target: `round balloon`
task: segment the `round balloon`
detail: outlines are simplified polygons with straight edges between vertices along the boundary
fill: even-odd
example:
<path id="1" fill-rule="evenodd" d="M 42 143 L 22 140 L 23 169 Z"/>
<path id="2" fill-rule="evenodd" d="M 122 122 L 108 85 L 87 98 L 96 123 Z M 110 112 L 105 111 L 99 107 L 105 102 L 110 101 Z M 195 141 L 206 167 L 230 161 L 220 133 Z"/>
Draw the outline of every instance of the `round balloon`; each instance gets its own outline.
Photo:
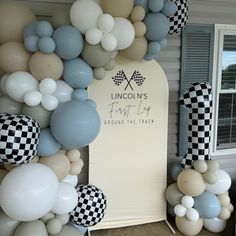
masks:
<path id="1" fill-rule="evenodd" d="M 170 205 L 174 206 L 180 203 L 181 201 L 181 197 L 182 199 L 183 195 L 180 191 L 176 183 L 172 183 L 174 184 L 169 185 L 167 189 L 166 190 L 165 195 L 166 199 Z"/>
<path id="2" fill-rule="evenodd" d="M 80 58 L 76 58 L 76 59 L 65 61 L 64 62 L 64 68 L 63 75 L 64 79 L 67 83 L 67 84 L 73 88 L 86 88 L 91 82 L 93 78 L 93 71 L 91 67 L 82 59 Z"/>
<path id="3" fill-rule="evenodd" d="M 64 182 L 60 182 L 59 185 L 58 194 L 55 202 L 51 211 L 57 214 L 66 214 L 70 212 L 77 206 L 78 202 L 78 195 L 76 190 L 73 186 L 69 184 Z"/>
<path id="4" fill-rule="evenodd" d="M 58 99 L 59 103 L 64 103 L 70 100 L 71 100 L 71 95 L 73 91 L 73 90 L 65 81 L 61 80 L 57 80 L 56 82 L 57 84 L 57 88 L 55 92 L 52 94 Z"/>
<path id="5" fill-rule="evenodd" d="M 219 214 L 221 210 L 221 205 L 219 199 L 213 194 L 209 192 L 205 191 L 205 192 L 198 196 L 194 198 L 194 207 L 199 213 L 200 217 L 204 218 L 208 218 L 208 219 L 217 217 Z"/>
<path id="6" fill-rule="evenodd" d="M 58 234 L 54 235 L 49 234 L 49 236 L 81 236 L 85 235 L 81 233 L 79 229 L 77 229 L 74 227 L 70 225 L 67 225 L 63 226 L 61 231 Z"/>
<path id="7" fill-rule="evenodd" d="M 53 33 L 53 28 L 51 24 L 47 21 L 38 21 L 35 28 L 36 35 L 41 38 L 46 37 L 51 37 Z"/>
<path id="8" fill-rule="evenodd" d="M 188 17 L 188 0 L 174 0 L 175 5 L 176 3 L 177 9 L 177 10 L 174 15 L 169 18 L 170 23 L 170 27 L 169 34 L 173 34 L 178 33 L 182 30 L 187 23 Z M 179 10 L 180 9 L 182 10 Z"/>
<path id="9" fill-rule="evenodd" d="M 102 220 L 105 214 L 107 203 L 106 197 L 102 191 L 96 187 L 92 185 L 82 185 L 77 188 L 78 196 L 78 204 L 76 208 L 70 213 L 71 217 L 70 216 L 71 221 L 78 225 L 88 227 L 94 226 Z"/>
<path id="10" fill-rule="evenodd" d="M 92 142 L 97 136 L 100 129 L 100 119 L 97 111 L 90 106 L 84 101 L 73 99 L 70 101 L 60 105 L 53 113 L 51 119 L 51 131 L 55 138 L 64 146 L 70 149 L 73 148 L 80 148 L 85 146 Z"/>
<path id="11" fill-rule="evenodd" d="M 212 193 L 217 194 L 221 194 L 227 192 L 231 186 L 231 182 L 232 182 L 230 177 L 228 173 L 225 171 L 221 169 L 218 169 L 215 173 L 217 177 L 217 182 L 216 180 L 215 184 L 206 184 L 206 190 Z"/>
<path id="12" fill-rule="evenodd" d="M 18 114 L 20 115 L 14 114 L 0 114 L 0 162 L 8 164 L 13 164 L 18 165 L 26 163 L 32 160 L 36 154 L 39 140 L 40 129 L 38 124 L 35 120 L 30 117 L 24 115 Z"/>
<path id="13" fill-rule="evenodd" d="M 12 73 L 18 71 L 29 71 L 29 65 L 30 55 L 25 49 L 23 44 L 18 42 L 7 42 L 0 46 L 0 65 L 3 70 L 8 73 Z"/>
<path id="14" fill-rule="evenodd" d="M 226 221 L 216 217 L 217 218 L 207 219 L 203 219 L 203 224 L 206 229 L 211 232 L 218 233 L 223 231 L 226 227 L 227 223 Z"/>
<path id="15" fill-rule="evenodd" d="M 55 174 L 46 166 L 41 164 L 35 163 L 31 163 L 29 164 L 20 166 L 15 168 L 8 173 L 2 182 L 0 188 L 0 203 L 2 208 L 7 215 L 15 219 L 22 221 L 30 221 L 35 220 L 43 216 L 50 211 L 54 203 L 57 196 L 58 188 L 58 180 Z"/>
<path id="16" fill-rule="evenodd" d="M 79 56 L 83 48 L 83 39 L 81 33 L 75 28 L 71 26 L 61 26 L 55 30 L 54 35 L 53 33 L 53 38 L 56 44 L 56 49 L 55 53 L 61 58 L 65 60 L 70 60 L 75 58 Z"/>
<path id="17" fill-rule="evenodd" d="M 98 19 L 100 15 L 104 14 L 103 13 L 101 8 L 97 2 L 92 0 L 78 0 L 73 3 L 73 4 L 70 10 L 70 19 L 73 26 L 78 29 L 81 33 L 85 34 L 88 29 L 95 28 L 97 25 Z"/>
<path id="18" fill-rule="evenodd" d="M 23 104 L 15 101 L 9 97 L 7 96 L 1 96 L 0 101 L 0 113 L 4 113 L 17 114 L 21 113 L 21 111 Z"/>
<path id="19" fill-rule="evenodd" d="M 0 5 L 0 33 L 1 31 L 0 38 L 0 43 L 3 43 L 9 41 L 16 41 L 23 42 L 23 34 L 24 28 L 27 24 L 36 20 L 36 18 L 32 10 L 29 8 L 17 2 L 8 1 L 6 2 L 1 2 Z"/>

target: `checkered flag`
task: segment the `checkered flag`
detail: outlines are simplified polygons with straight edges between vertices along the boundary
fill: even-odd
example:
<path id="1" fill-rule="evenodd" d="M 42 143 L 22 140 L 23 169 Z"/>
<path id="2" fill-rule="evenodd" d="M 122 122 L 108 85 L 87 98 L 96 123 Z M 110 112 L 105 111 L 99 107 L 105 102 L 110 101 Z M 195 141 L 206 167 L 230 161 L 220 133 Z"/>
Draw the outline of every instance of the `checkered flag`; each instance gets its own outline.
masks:
<path id="1" fill-rule="evenodd" d="M 78 197 L 78 204 L 76 208 L 70 213 L 70 217 L 71 221 L 77 225 L 85 227 L 91 227 L 95 225 L 100 222 L 103 218 L 104 217 L 107 204 L 107 201 L 105 196 L 101 190 L 96 187 L 92 185 L 81 185 L 77 187 Z"/>
<path id="2" fill-rule="evenodd" d="M 140 72 L 135 70 L 131 78 L 131 80 L 134 80 L 138 86 L 141 86 L 144 82 L 145 78 L 140 74 Z"/>
<path id="3" fill-rule="evenodd" d="M 121 71 L 117 71 L 119 72 L 113 77 L 112 78 L 115 84 L 115 85 L 120 86 L 121 83 L 125 80 L 127 80 L 127 78 L 123 70 L 119 70 Z"/>

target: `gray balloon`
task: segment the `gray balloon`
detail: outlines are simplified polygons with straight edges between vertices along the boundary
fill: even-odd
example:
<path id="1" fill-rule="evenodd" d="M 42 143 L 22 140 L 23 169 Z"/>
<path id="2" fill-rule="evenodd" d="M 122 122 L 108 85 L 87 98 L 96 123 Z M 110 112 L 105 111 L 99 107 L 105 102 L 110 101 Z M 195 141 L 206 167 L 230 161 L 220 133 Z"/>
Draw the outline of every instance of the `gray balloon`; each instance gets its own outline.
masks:
<path id="1" fill-rule="evenodd" d="M 21 111 L 23 104 L 15 101 L 10 98 L 7 96 L 3 96 L 1 97 L 0 98 L 0 113 L 4 113 L 17 114 L 21 113 Z"/>
<path id="2" fill-rule="evenodd" d="M 42 221 L 38 220 L 34 220 L 36 221 L 27 222 L 20 224 L 17 228 L 13 236 L 48 236 L 48 235 L 45 224 Z"/>
<path id="3" fill-rule="evenodd" d="M 11 218 L 8 216 L 0 209 L 0 235 L 3 236 L 12 236 L 14 232 L 17 227 L 21 222 Z"/>
<path id="4" fill-rule="evenodd" d="M 59 234 L 53 235 L 49 234 L 49 236 L 82 236 L 85 234 L 81 234 L 81 232 L 77 229 L 75 227 L 68 225 L 67 225 L 63 226 L 63 227 Z"/>
<path id="5" fill-rule="evenodd" d="M 84 46 L 82 53 L 82 57 L 87 63 L 93 67 L 102 67 L 108 64 L 108 63 L 111 59 L 112 52 L 108 52 L 104 50 L 100 44 L 95 45 L 91 45 L 87 43 L 85 43 Z"/>
<path id="6" fill-rule="evenodd" d="M 24 105 L 21 112 L 23 114 L 31 117 L 35 119 L 39 124 L 41 129 L 49 127 L 50 120 L 52 112 L 46 110 L 40 105 L 32 107 L 25 105 Z"/>

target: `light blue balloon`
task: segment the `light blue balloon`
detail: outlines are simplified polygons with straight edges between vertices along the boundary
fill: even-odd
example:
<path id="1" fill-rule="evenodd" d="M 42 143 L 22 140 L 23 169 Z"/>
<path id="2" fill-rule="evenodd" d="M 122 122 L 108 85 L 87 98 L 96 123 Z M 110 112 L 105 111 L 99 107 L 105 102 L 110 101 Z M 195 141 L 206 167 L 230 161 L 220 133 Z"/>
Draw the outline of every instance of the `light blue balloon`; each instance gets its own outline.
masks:
<path id="1" fill-rule="evenodd" d="M 90 84 L 93 79 L 93 71 L 91 67 L 82 59 L 80 58 L 75 58 L 77 59 L 67 60 L 69 61 L 64 61 L 64 68 L 63 75 L 64 79 L 71 87 L 76 89 L 79 88 L 85 88 Z"/>
<path id="2" fill-rule="evenodd" d="M 29 36 L 36 35 L 36 27 L 38 22 L 36 21 L 34 22 L 32 22 L 26 25 L 26 27 L 24 29 L 24 38 L 28 37 Z"/>
<path id="3" fill-rule="evenodd" d="M 147 29 L 145 35 L 148 40 L 153 41 L 160 41 L 164 39 L 167 35 L 169 31 L 170 27 L 170 24 L 169 20 L 164 14 L 160 13 L 150 13 L 145 17 L 144 22 L 145 24 Z"/>
<path id="4" fill-rule="evenodd" d="M 59 151 L 61 146 L 61 145 L 53 136 L 49 128 L 44 128 L 46 129 L 41 129 L 39 141 L 37 152 L 37 155 L 42 156 L 49 156 L 53 155 Z"/>
<path id="5" fill-rule="evenodd" d="M 162 8 L 162 13 L 166 15 L 168 17 L 170 17 L 174 15 L 177 10 L 177 7 L 175 3 L 169 0 L 167 0 L 164 5 L 163 10 Z"/>
<path id="6" fill-rule="evenodd" d="M 137 6 L 142 6 L 145 10 L 146 14 L 149 10 L 148 5 L 148 0 L 134 0 L 134 6 L 139 5 Z"/>
<path id="7" fill-rule="evenodd" d="M 27 36 L 24 41 L 24 45 L 26 49 L 30 52 L 37 52 L 38 50 L 38 44 L 39 38 L 35 35 L 29 35 L 31 36 Z"/>
<path id="8" fill-rule="evenodd" d="M 181 164 L 179 163 L 172 163 L 169 168 L 169 172 L 170 176 L 172 179 L 172 180 L 177 181 L 177 179 L 182 170 Z"/>
<path id="9" fill-rule="evenodd" d="M 167 47 L 167 39 L 166 38 L 164 39 L 163 40 L 159 42 L 161 46 L 162 50 L 163 49 Z"/>
<path id="10" fill-rule="evenodd" d="M 159 42 L 151 42 L 148 44 L 147 53 L 150 55 L 157 55 L 161 50 L 161 46 Z"/>
<path id="11" fill-rule="evenodd" d="M 94 109 L 85 102 L 80 100 L 73 99 L 70 101 L 62 104 L 58 107 L 56 109 L 53 113 L 51 118 L 50 125 L 51 131 L 55 138 L 64 146 L 68 148 L 80 148 L 86 146 L 94 140 L 97 136 L 99 132 L 100 128 L 100 118 L 96 110 Z"/>
<path id="12" fill-rule="evenodd" d="M 53 29 L 52 25 L 47 21 L 39 21 L 36 26 L 36 29 L 35 30 L 38 37 L 51 37 L 53 33 L 54 30 Z"/>
<path id="13" fill-rule="evenodd" d="M 56 45 L 55 47 L 55 43 L 54 40 L 50 37 L 43 37 L 39 39 L 38 43 L 38 47 L 41 52 L 46 54 L 50 54 L 54 52 Z"/>
<path id="14" fill-rule="evenodd" d="M 85 101 L 88 97 L 88 93 L 86 89 L 77 89 L 73 91 L 72 94 L 72 98 L 78 99 L 82 101 Z"/>
<path id="15" fill-rule="evenodd" d="M 155 55 L 147 54 L 144 56 L 144 60 L 149 61 L 153 60 L 155 57 Z"/>
<path id="16" fill-rule="evenodd" d="M 92 108 L 96 109 L 97 107 L 97 105 L 95 101 L 91 99 L 87 99 L 86 101 L 88 105 L 89 104 Z"/>
<path id="17" fill-rule="evenodd" d="M 75 28 L 71 26 L 62 26 L 58 28 L 54 31 L 53 38 L 55 41 L 56 45 L 56 49 L 55 53 L 60 57 L 65 60 L 70 60 L 75 58 L 79 56 L 82 51 L 83 47 L 83 39 L 81 33 Z"/>
<path id="18" fill-rule="evenodd" d="M 159 12 L 163 9 L 164 5 L 164 0 L 149 0 L 148 3 L 149 9 L 153 12 L 157 12 L 155 13 Z"/>
<path id="19" fill-rule="evenodd" d="M 199 213 L 200 217 L 204 218 L 208 218 L 208 219 L 217 217 L 219 214 L 221 210 L 221 205 L 220 201 L 216 196 L 215 194 L 205 191 L 200 195 L 196 197 L 194 197 L 194 207 Z"/>

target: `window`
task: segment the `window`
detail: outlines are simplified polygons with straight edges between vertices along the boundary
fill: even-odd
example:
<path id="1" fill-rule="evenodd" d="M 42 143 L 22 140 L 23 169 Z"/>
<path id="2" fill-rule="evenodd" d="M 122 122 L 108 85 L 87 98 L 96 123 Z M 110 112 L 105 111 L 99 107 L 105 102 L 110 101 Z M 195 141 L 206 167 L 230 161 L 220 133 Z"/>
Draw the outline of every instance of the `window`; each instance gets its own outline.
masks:
<path id="1" fill-rule="evenodd" d="M 231 154 L 236 153 L 236 26 L 230 25 L 215 25 L 214 59 L 213 64 L 213 80 L 214 90 L 214 102 L 213 115 L 214 113 L 212 136 L 213 137 L 212 144 L 212 155 L 220 155 Z"/>

